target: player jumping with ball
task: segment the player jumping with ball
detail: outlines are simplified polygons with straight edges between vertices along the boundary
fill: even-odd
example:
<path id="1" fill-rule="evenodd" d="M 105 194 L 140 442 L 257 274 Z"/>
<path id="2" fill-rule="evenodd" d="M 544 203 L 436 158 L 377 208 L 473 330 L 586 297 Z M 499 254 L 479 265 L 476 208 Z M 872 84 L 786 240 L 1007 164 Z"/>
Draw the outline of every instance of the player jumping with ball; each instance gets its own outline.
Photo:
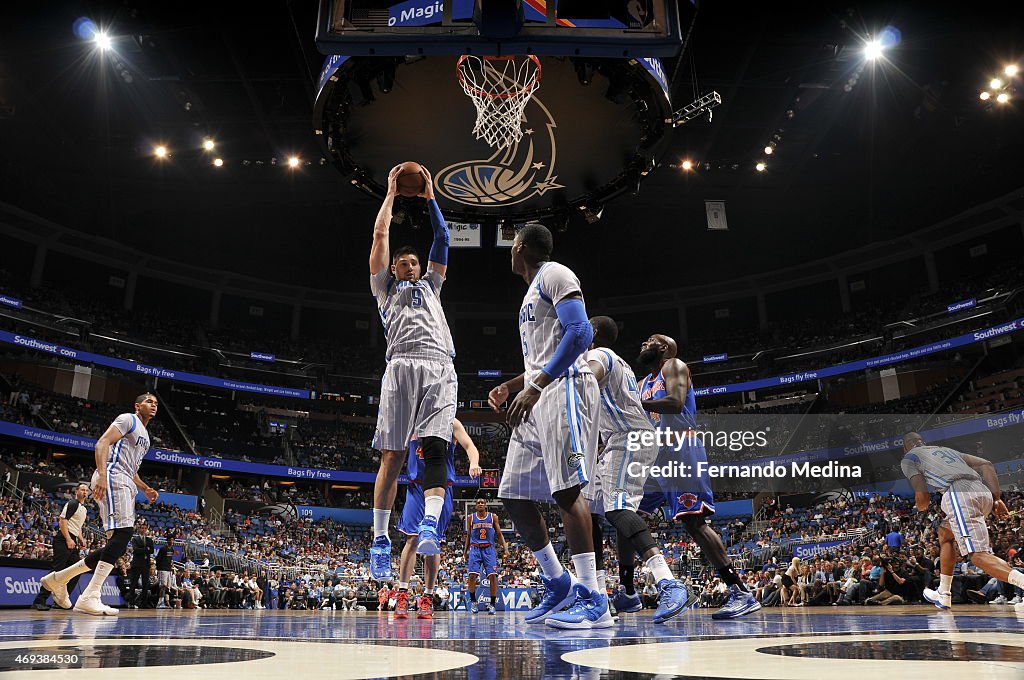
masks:
<path id="1" fill-rule="evenodd" d="M 383 377 L 377 424 L 372 446 L 382 453 L 374 490 L 374 537 L 370 552 L 371 575 L 377 580 L 391 577 L 391 544 L 387 528 L 397 492 L 397 482 L 410 440 L 418 439 L 424 455 L 423 485 L 424 515 L 418 533 L 417 553 L 427 555 L 439 554 L 441 542 L 436 529 L 443 508 L 446 486 L 446 453 L 451 439 L 456 407 L 457 379 L 453 363 L 455 353 L 452 338 L 439 297 L 447 272 L 449 231 L 435 199 L 430 174 L 420 167 L 424 186 L 420 196 L 427 200 L 434 237 L 425 274 L 421 277 L 421 264 L 413 247 L 405 246 L 390 254 L 389 233 L 395 196 L 399 193 L 400 164 L 389 172 L 387 195 L 375 222 L 369 262 L 371 291 L 376 298 L 387 344 L 386 357 L 388 364 Z"/>

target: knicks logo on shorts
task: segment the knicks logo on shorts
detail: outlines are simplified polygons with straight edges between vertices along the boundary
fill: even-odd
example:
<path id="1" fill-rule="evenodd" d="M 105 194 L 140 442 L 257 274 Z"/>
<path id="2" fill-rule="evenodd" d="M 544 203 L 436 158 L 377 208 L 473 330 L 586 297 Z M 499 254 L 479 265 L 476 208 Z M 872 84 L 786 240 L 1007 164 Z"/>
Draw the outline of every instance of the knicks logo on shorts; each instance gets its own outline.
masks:
<path id="1" fill-rule="evenodd" d="M 678 497 L 678 501 L 681 506 L 686 509 L 692 508 L 698 503 L 698 498 L 695 494 L 691 493 L 684 493 Z"/>

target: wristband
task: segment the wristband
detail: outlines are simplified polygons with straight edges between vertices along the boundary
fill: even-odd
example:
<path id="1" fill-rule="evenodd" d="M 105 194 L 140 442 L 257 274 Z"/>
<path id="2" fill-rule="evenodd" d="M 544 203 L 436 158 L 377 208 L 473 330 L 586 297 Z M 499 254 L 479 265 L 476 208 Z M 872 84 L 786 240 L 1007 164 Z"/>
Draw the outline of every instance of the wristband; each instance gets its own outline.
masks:
<path id="1" fill-rule="evenodd" d="M 539 392 L 543 392 L 543 388 L 536 384 L 532 379 L 528 379 L 527 384 L 528 386 L 533 388 Z"/>

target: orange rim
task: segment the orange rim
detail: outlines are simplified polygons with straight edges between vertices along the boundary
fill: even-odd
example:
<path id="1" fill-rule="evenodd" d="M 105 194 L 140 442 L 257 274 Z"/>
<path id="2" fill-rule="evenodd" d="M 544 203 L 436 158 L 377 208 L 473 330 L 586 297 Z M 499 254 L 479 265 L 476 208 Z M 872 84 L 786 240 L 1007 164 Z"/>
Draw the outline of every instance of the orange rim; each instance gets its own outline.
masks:
<path id="1" fill-rule="evenodd" d="M 474 55 L 463 55 L 458 58 L 456 68 L 457 76 L 460 84 L 467 93 L 471 92 L 478 95 L 494 99 L 508 99 L 535 90 L 539 85 L 542 73 L 542 67 L 539 58 L 534 55 L 525 55 L 528 59 L 532 61 L 536 67 L 536 75 L 531 86 L 506 93 L 498 93 L 488 92 L 472 85 L 466 85 L 461 66 L 465 60 Z M 516 55 L 509 56 L 489 56 L 477 57 L 486 61 L 507 61 L 514 60 Z"/>

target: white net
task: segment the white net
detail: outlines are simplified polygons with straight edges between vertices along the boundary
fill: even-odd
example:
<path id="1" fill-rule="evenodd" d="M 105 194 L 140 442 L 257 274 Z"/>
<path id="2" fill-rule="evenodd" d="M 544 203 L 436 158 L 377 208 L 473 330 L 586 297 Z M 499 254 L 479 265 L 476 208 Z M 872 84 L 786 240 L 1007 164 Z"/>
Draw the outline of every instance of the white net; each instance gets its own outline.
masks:
<path id="1" fill-rule="evenodd" d="M 522 126 L 523 112 L 532 95 L 540 87 L 541 69 L 540 59 L 532 55 L 516 57 L 480 57 L 473 55 L 464 55 L 459 59 L 457 68 L 459 79 L 465 93 L 472 99 L 477 111 L 477 117 L 473 132 L 476 138 L 485 140 L 492 148 L 504 149 L 518 142 L 523 135 Z"/>

